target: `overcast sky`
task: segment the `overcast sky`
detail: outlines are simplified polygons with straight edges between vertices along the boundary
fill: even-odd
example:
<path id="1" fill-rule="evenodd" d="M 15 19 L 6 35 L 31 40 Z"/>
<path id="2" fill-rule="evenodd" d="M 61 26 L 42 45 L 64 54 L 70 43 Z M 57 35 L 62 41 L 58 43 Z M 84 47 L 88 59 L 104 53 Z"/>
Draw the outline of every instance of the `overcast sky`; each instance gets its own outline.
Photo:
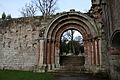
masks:
<path id="1" fill-rule="evenodd" d="M 24 8 L 25 3 L 28 3 L 32 0 L 0 0 L 0 19 L 2 14 L 4 11 L 7 15 L 10 14 L 11 14 L 12 17 L 21 17 L 20 10 L 23 6 Z M 69 11 L 71 9 L 75 9 L 77 11 L 85 12 L 89 10 L 91 6 L 91 0 L 58 0 L 57 5 L 59 9 L 58 8 L 57 12 Z"/>

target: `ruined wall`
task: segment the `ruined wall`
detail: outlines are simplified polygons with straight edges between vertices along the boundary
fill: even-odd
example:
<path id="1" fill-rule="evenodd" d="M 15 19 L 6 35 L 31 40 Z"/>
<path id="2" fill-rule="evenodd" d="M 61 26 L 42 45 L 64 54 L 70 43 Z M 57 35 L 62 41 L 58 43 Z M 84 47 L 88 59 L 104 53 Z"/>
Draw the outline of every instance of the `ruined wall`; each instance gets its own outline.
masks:
<path id="1" fill-rule="evenodd" d="M 78 11 L 77 13 L 75 10 L 70 10 L 70 12 L 67 12 L 59 13 L 53 16 L 49 16 L 52 18 L 48 18 L 45 20 L 41 17 L 21 18 L 11 20 L 3 21 L 2 25 L 1 23 L 0 26 L 0 68 L 3 69 L 8 69 L 27 70 L 34 70 L 35 67 L 40 65 L 41 66 L 45 64 L 45 66 L 49 69 L 51 69 L 51 67 L 55 68 L 57 66 L 59 66 L 59 49 L 56 48 L 56 46 L 59 46 L 53 38 L 53 41 L 51 36 L 54 35 L 54 38 L 60 37 L 61 36 L 57 36 L 55 37 L 56 34 L 59 35 L 56 30 L 61 31 L 66 29 L 65 27 L 59 29 L 59 26 L 65 25 L 67 22 L 67 24 L 71 24 L 72 22 L 78 25 L 85 27 L 85 33 L 84 30 L 81 28 L 77 28 L 77 27 L 74 29 L 78 29 L 82 31 L 83 31 L 84 35 L 88 36 L 89 39 L 89 35 L 85 35 L 89 33 L 92 33 L 94 37 L 93 39 L 91 35 L 91 39 L 90 37 L 89 41 L 93 41 L 93 43 L 91 45 L 93 44 L 94 46 L 93 50 L 88 52 L 94 53 L 94 54 L 91 55 L 95 56 L 93 60 L 92 61 L 93 66 L 88 66 L 92 68 L 91 69 L 95 70 L 97 65 L 101 68 L 101 67 L 105 68 L 107 66 L 102 66 L 107 64 L 106 60 L 108 59 L 106 54 L 106 45 L 105 36 L 101 33 L 103 33 L 103 29 L 101 23 L 101 14 L 102 10 L 100 6 L 100 0 L 97 2 L 96 2 L 90 11 L 90 13 L 87 13 L 88 15 L 82 13 Z M 100 56 L 99 59 L 97 54 L 95 54 L 96 53 L 98 53 L 98 51 Z M 53 47 L 53 51 L 51 48 L 51 43 L 53 43 L 52 45 Z M 51 66 L 51 62 L 53 58 L 53 65 Z M 68 29 L 73 28 L 75 27 L 69 27 Z M 56 32 L 53 34 L 52 30 Z M 74 19 L 77 22 L 73 22 Z M 48 32 L 46 31 L 51 30 L 52 31 Z M 44 57 L 44 61 L 39 59 L 43 59 Z M 56 54 L 51 54 L 53 52 Z M 68 21 L 71 20 L 71 23 Z M 98 40 L 97 42 L 94 40 Z M 99 48 L 98 50 L 97 52 L 97 48 Z M 90 15 L 89 16 L 89 17 L 86 16 Z M 45 34 L 44 34 L 45 32 L 47 33 Z M 99 61 L 94 61 L 97 60 Z M 82 20 L 83 18 L 83 22 Z M 64 22 L 65 20 L 65 24 Z M 57 25 L 57 29 L 56 27 Z M 99 47 L 98 45 L 99 43 Z M 55 53 L 54 51 L 55 49 Z M 42 52 L 42 56 L 41 54 Z"/>
<path id="2" fill-rule="evenodd" d="M 119 31 L 120 31 L 120 0 L 111 0 L 109 1 L 111 6 L 111 10 L 112 16 L 111 14 L 112 18 L 112 36 L 114 32 Z M 110 54 L 110 62 L 111 68 L 110 66 L 111 70 L 111 74 L 113 78 L 113 79 L 118 80 L 120 80 L 120 53 L 118 50 L 117 52 L 115 51 L 119 49 L 116 48 L 118 47 L 114 47 L 114 51 L 113 49 L 114 53 L 118 53 L 117 54 L 117 55 L 112 54 L 111 56 Z M 120 43 L 120 39 L 119 42 L 118 44 Z M 117 45 L 119 46 L 120 49 L 120 45 Z M 120 33 L 118 34 L 119 36 L 120 34 Z M 111 41 L 113 41 L 112 38 Z M 117 44 L 117 41 L 116 42 Z"/>
<path id="3" fill-rule="evenodd" d="M 33 70 L 34 66 L 35 66 L 39 63 L 37 63 L 38 59 L 38 50 L 39 52 L 38 44 L 39 46 L 38 39 L 41 37 L 43 37 L 44 33 L 43 33 L 46 28 L 47 22 L 43 21 L 42 21 L 41 17 L 37 17 L 35 18 L 22 18 L 4 21 L 0 25 L 0 69 L 13 69 L 20 70 L 18 69 L 25 70 Z"/>
<path id="4" fill-rule="evenodd" d="M 103 3 L 100 5 L 102 5 L 103 15 L 103 23 L 106 36 L 106 41 L 108 41 L 107 48 L 108 50 L 107 51 L 109 63 L 109 68 L 112 80 L 120 80 L 120 75 L 119 77 L 120 73 L 120 67 L 119 69 L 120 65 L 120 53 L 118 49 L 118 47 L 112 46 L 112 45 L 111 41 L 112 42 L 115 35 L 114 33 L 117 31 L 119 32 L 120 30 L 120 14 L 119 16 L 120 12 L 120 8 L 119 3 L 120 5 L 120 0 L 102 0 Z M 116 40 L 115 42 L 117 42 Z M 118 42 L 117 44 L 119 44 Z"/>
<path id="5" fill-rule="evenodd" d="M 120 0 L 109 0 L 111 8 L 111 9 L 112 16 L 111 14 L 112 18 L 113 27 L 112 25 L 113 31 L 114 31 L 119 29 L 120 31 L 120 25 L 119 27 L 120 23 L 120 7 L 119 3 L 120 5 Z"/>
<path id="6" fill-rule="evenodd" d="M 101 67 L 103 70 L 103 71 L 108 72 L 109 70 L 109 64 L 108 53 L 107 55 L 108 50 L 106 49 L 108 49 L 107 45 L 108 47 L 108 42 L 106 41 L 109 41 L 107 37 L 108 37 L 109 33 L 109 29 L 108 25 L 110 25 L 109 22 L 109 16 L 106 15 L 108 15 L 108 11 L 106 10 L 108 10 L 106 6 L 106 1 L 104 0 L 92 0 L 93 2 L 92 1 L 92 6 L 90 10 L 90 16 L 95 19 L 95 22 L 96 20 L 99 24 L 97 25 L 100 25 L 100 29 L 98 30 L 100 30 L 101 44 L 101 54 L 102 58 L 101 61 L 102 59 L 101 64 L 102 64 Z"/>

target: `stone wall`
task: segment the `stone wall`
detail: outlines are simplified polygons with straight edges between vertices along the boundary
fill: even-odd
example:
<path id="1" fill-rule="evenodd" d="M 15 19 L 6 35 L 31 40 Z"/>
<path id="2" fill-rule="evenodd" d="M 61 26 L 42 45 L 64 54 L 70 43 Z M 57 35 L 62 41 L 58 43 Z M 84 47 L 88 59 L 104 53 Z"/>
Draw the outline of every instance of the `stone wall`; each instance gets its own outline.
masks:
<path id="1" fill-rule="evenodd" d="M 111 10 L 112 16 L 111 14 L 112 18 L 112 33 L 113 31 L 112 35 L 113 34 L 115 33 L 113 32 L 120 31 L 120 7 L 119 3 L 120 5 L 120 0 L 111 0 L 109 1 L 111 6 Z M 118 80 L 120 80 L 120 67 L 119 69 L 120 65 L 120 52 L 118 51 L 117 50 L 117 55 L 110 55 L 110 62 L 111 74 L 113 78 L 113 79 Z M 114 52 L 115 54 L 116 52 L 116 46 Z M 111 40 L 112 42 L 112 39 Z M 116 42 L 117 44 L 117 41 Z M 119 46 L 120 48 L 120 45 Z"/>
<path id="2" fill-rule="evenodd" d="M 41 17 L 33 17 L 29 18 L 21 18 L 9 20 L 7 20 L 0 22 L 0 69 L 7 69 L 26 70 L 34 70 L 34 67 L 40 65 L 39 60 L 40 54 L 39 56 L 40 50 L 40 45 L 43 44 L 44 40 L 45 31 L 46 31 L 49 24 L 52 19 L 52 18 L 47 19 L 47 21 L 43 20 L 43 18 Z M 102 51 L 102 59 L 103 61 L 102 66 L 106 67 L 106 69 L 109 69 L 111 76 L 112 79 L 115 80 L 120 80 L 120 67 L 119 69 L 120 63 L 120 54 L 118 51 L 119 55 L 111 55 L 112 52 L 115 53 L 111 45 L 112 38 L 111 38 L 115 31 L 120 31 L 120 8 L 119 3 L 120 5 L 120 0 L 92 0 L 92 4 L 93 5 L 91 8 L 90 13 L 89 15 L 94 19 L 101 25 L 100 30 L 101 35 L 100 35 L 102 39 L 101 45 Z M 38 43 L 41 42 L 38 40 L 42 39 L 42 43 Z M 43 45 L 42 48 L 43 50 Z M 102 13 L 102 17 L 101 15 Z M 102 26 L 101 24 L 102 22 Z M 41 61 L 43 61 L 42 59 Z"/>
<path id="3" fill-rule="evenodd" d="M 106 60 L 108 60 L 107 55 L 106 47 L 105 42 L 106 44 L 105 38 L 105 33 L 103 31 L 102 24 L 101 26 L 102 21 L 101 16 L 101 12 L 102 10 L 100 6 L 100 2 L 99 0 L 96 5 L 95 3 L 94 5 L 88 14 L 84 14 L 78 11 L 72 10 L 69 11 L 71 12 L 65 12 L 57 14 L 53 16 L 49 16 L 52 18 L 47 18 L 45 21 L 43 17 L 17 18 L 19 19 L 6 20 L 1 23 L 3 24 L 0 24 L 0 68 L 3 69 L 7 69 L 26 70 L 32 70 L 36 69 L 36 65 L 39 68 L 43 68 L 44 64 L 49 70 L 59 67 L 57 68 L 60 68 L 59 59 L 59 47 L 60 43 L 59 42 L 61 34 L 68 29 L 75 29 L 80 31 L 83 35 L 86 41 L 86 52 L 87 50 L 86 56 L 89 53 L 91 57 L 86 57 L 86 59 L 89 58 L 91 58 L 88 68 L 89 68 L 93 71 L 99 67 L 100 67 L 100 70 L 102 66 L 107 64 Z M 72 26 L 72 25 L 76 25 L 77 26 Z M 103 33 L 104 33 L 104 35 L 102 34 Z"/>
<path id="4" fill-rule="evenodd" d="M 0 24 L 0 69 L 13 69 L 20 70 L 18 69 L 23 70 L 33 70 L 36 65 L 38 65 L 38 44 L 39 46 L 38 41 L 38 39 L 41 37 L 43 37 L 47 22 L 45 23 L 46 22 L 42 20 L 41 17 L 36 17 L 34 18 L 21 18 L 10 20 L 3 21 L 3 24 Z"/>
<path id="5" fill-rule="evenodd" d="M 114 38 L 115 34 L 113 34 L 117 31 L 120 32 L 120 14 L 119 16 L 120 12 L 120 7 L 119 3 L 120 5 L 120 0 L 102 0 L 103 3 L 100 5 L 102 5 L 103 15 L 103 21 L 104 29 L 106 32 L 105 31 L 106 37 L 106 41 L 108 41 L 107 44 L 107 51 L 106 49 L 108 57 L 107 59 L 109 64 L 109 68 L 112 80 L 120 80 L 120 75 L 119 77 L 120 73 L 120 67 L 119 69 L 120 65 L 120 52 L 118 51 L 116 52 L 117 47 L 113 46 L 111 45 L 113 45 L 112 42 Z M 120 43 L 116 43 L 118 42 L 116 41 L 115 40 L 116 44 L 118 44 Z"/>

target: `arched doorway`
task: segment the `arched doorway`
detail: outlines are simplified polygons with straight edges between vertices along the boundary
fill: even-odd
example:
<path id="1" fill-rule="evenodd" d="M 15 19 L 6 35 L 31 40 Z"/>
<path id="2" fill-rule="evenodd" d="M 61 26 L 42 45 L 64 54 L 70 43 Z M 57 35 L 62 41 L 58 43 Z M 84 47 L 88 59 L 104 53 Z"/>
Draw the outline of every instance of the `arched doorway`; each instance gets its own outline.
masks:
<path id="1" fill-rule="evenodd" d="M 44 58 L 44 64 L 47 64 L 48 65 L 48 69 L 50 69 L 59 68 L 60 66 L 60 43 L 61 35 L 67 30 L 73 29 L 78 31 L 81 32 L 82 35 L 84 40 L 85 60 L 85 67 L 88 68 L 92 68 L 91 66 L 95 65 L 99 65 L 100 63 L 100 45 L 99 45 L 100 43 L 98 27 L 97 28 L 96 23 L 93 19 L 86 15 L 79 12 L 75 12 L 71 11 L 73 12 L 67 12 L 63 14 L 59 14 L 51 23 L 48 28 L 45 35 L 46 40 L 45 45 L 45 49 L 44 53 L 45 51 Z"/>
<path id="2" fill-rule="evenodd" d="M 63 33 L 61 36 L 60 47 L 60 62 L 61 70 L 68 71 L 84 71 L 85 58 L 84 53 L 84 47 L 83 38 L 79 31 L 72 29 L 68 29 L 70 30 L 67 30 L 64 32 Z"/>
<path id="3" fill-rule="evenodd" d="M 116 47 L 120 48 L 120 31 L 117 31 L 113 34 L 111 44 L 112 47 L 115 47 L 118 48 Z"/>

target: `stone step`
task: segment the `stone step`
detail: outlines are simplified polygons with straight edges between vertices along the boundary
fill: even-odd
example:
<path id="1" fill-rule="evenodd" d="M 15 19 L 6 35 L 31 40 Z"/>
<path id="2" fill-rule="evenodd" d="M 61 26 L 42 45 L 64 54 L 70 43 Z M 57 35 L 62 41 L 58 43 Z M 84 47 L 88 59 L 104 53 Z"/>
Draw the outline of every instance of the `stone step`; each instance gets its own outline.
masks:
<path id="1" fill-rule="evenodd" d="M 71 72 L 69 73 L 73 72 L 80 73 L 85 71 L 85 70 L 84 66 L 61 66 L 60 69 L 54 71 L 57 72 Z"/>
<path id="2" fill-rule="evenodd" d="M 76 60 L 80 60 L 84 58 L 84 56 L 62 56 L 59 58 L 63 59 L 68 60 L 66 59 L 73 60 L 71 59 Z"/>
<path id="3" fill-rule="evenodd" d="M 79 66 L 84 65 L 84 57 L 82 56 L 62 56 L 61 55 L 60 60 L 61 65 L 65 66 L 66 65 Z"/>

